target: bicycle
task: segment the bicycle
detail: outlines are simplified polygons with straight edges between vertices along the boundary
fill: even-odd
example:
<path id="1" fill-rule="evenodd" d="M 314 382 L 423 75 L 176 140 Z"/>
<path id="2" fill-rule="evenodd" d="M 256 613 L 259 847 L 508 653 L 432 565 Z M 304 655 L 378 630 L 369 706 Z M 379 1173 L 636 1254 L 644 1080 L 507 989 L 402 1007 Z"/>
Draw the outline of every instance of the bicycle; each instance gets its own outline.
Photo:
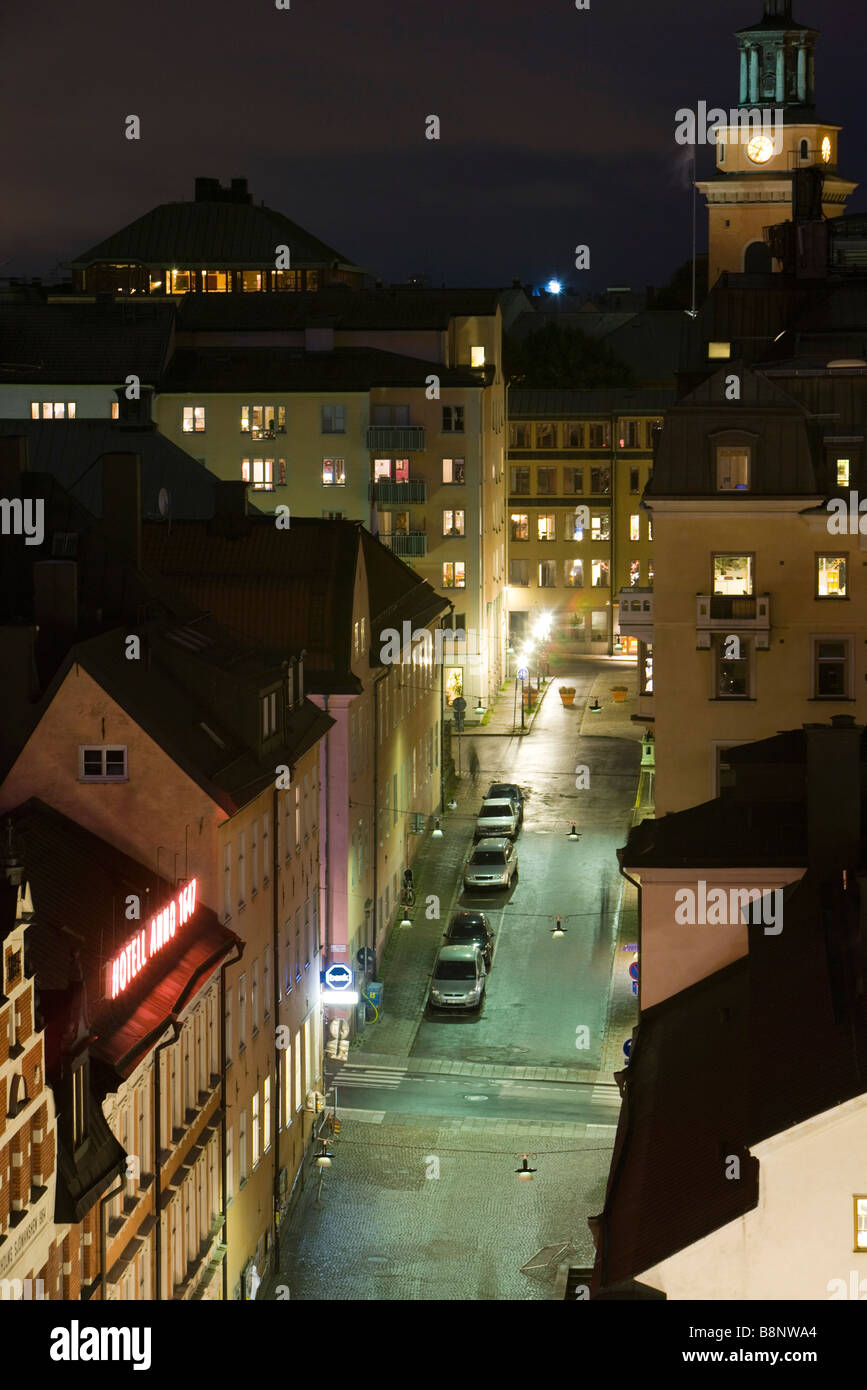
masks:
<path id="1" fill-rule="evenodd" d="M 416 898 L 414 887 L 410 884 L 405 883 L 401 893 L 401 905 L 407 907 L 415 906 Z"/>

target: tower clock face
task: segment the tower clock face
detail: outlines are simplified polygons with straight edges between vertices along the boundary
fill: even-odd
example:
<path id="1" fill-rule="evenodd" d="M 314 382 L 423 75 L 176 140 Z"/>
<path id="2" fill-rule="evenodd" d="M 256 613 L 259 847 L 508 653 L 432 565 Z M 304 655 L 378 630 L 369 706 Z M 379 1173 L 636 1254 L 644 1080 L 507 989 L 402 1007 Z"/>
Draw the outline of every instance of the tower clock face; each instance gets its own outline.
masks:
<path id="1" fill-rule="evenodd" d="M 831 156 L 831 144 L 829 136 L 825 136 L 822 141 L 821 146 L 821 157 L 824 163 L 830 162 Z"/>
<path id="2" fill-rule="evenodd" d="M 763 135 L 752 137 L 747 146 L 747 154 L 752 163 L 763 164 L 769 161 L 774 152 L 774 144 L 770 137 Z"/>

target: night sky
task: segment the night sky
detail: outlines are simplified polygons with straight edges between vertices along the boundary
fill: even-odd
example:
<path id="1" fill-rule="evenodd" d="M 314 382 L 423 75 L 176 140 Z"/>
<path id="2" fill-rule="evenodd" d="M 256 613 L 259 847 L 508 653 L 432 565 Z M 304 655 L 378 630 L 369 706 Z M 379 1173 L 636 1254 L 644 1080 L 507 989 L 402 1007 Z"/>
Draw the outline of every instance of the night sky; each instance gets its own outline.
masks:
<path id="1" fill-rule="evenodd" d="M 0 211 L 0 276 L 44 274 L 161 202 L 192 198 L 194 176 L 247 177 L 255 201 L 274 207 L 386 281 L 421 273 L 453 285 L 539 283 L 554 273 L 591 291 L 613 284 L 662 284 L 691 251 L 687 152 L 674 142 L 675 110 L 704 100 L 727 109 L 738 101 L 735 30 L 760 20 L 763 0 L 591 0 L 590 11 L 576 11 L 573 0 L 409 0 L 403 5 L 356 0 L 291 0 L 291 10 L 277 11 L 272 0 L 150 0 L 142 5 L 42 0 L 9 6 L 0 24 L 3 193 Z M 867 29 L 863 0 L 795 0 L 795 19 L 817 27 L 817 117 L 842 125 L 840 173 L 867 182 L 863 59 Z M 591 272 L 573 272 L 573 247 L 583 241 L 591 247 Z M 442 120 L 440 142 L 425 140 L 424 118 L 434 112 Z M 125 140 L 124 117 L 141 116 L 142 140 Z M 867 208 L 867 189 L 861 186 L 848 210 Z M 707 222 L 699 211 L 700 247 Z"/>

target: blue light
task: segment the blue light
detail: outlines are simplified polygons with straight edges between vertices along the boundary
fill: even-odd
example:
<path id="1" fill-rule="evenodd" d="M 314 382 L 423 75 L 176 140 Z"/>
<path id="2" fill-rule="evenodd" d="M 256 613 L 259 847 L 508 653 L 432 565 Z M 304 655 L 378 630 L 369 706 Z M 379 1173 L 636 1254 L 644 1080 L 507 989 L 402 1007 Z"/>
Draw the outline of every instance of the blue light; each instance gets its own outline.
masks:
<path id="1" fill-rule="evenodd" d="M 548 293 L 555 295 L 560 294 L 562 288 L 560 280 L 551 279 L 545 287 Z"/>

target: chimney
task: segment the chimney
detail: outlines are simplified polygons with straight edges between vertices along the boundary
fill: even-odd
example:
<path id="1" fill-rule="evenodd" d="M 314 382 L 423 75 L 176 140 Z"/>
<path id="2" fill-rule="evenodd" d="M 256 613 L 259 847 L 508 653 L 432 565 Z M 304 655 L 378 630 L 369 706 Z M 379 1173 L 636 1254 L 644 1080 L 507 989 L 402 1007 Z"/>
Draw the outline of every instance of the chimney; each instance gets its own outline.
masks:
<path id="1" fill-rule="evenodd" d="M 194 187 L 194 196 L 196 202 L 205 201 L 213 201 L 216 193 L 218 195 L 220 188 L 219 179 L 204 177 L 196 177 Z"/>
<path id="2" fill-rule="evenodd" d="M 28 441 L 26 436 L 0 436 L 0 496 L 7 498 L 20 495 L 21 491 L 21 474 L 28 470 Z"/>
<path id="3" fill-rule="evenodd" d="M 33 567 L 34 602 L 34 621 L 40 631 L 49 630 L 53 636 L 62 636 L 72 641 L 78 625 L 78 566 L 75 560 L 48 560 L 35 563 Z"/>
<path id="4" fill-rule="evenodd" d="M 806 775 L 808 858 L 810 867 L 825 877 L 855 866 L 860 858 L 861 818 L 861 743 L 864 727 L 856 724 L 853 716 L 840 714 L 832 717 L 830 725 L 810 724 L 804 726 L 806 738 Z"/>
<path id="5" fill-rule="evenodd" d="M 141 462 L 138 453 L 104 453 L 100 460 L 102 467 L 103 517 L 107 533 L 118 556 L 137 569 L 141 569 Z"/>
<path id="6" fill-rule="evenodd" d="M 252 195 L 248 193 L 247 178 L 233 178 L 230 185 L 231 195 L 233 201 L 248 203 L 252 202 Z"/>
<path id="7" fill-rule="evenodd" d="M 214 496 L 214 516 L 208 524 L 208 533 L 229 538 L 235 538 L 247 535 L 250 529 L 248 514 L 247 483 L 242 480 L 231 480 L 217 479 L 215 483 Z"/>

